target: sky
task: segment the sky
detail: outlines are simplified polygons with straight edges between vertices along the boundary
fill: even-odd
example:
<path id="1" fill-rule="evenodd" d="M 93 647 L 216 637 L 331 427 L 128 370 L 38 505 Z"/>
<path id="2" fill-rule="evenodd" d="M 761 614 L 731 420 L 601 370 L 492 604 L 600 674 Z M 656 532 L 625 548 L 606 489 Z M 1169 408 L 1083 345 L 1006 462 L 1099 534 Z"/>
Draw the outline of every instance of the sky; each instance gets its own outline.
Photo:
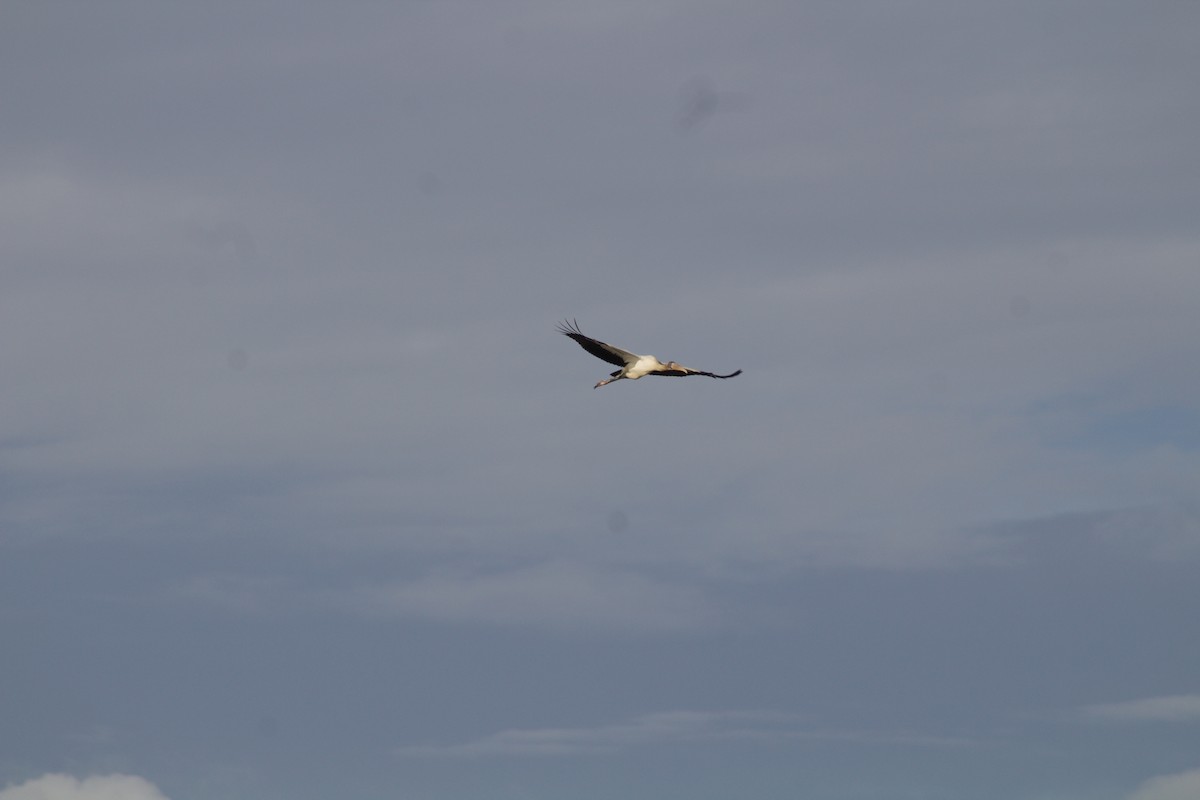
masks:
<path id="1" fill-rule="evenodd" d="M 551 800 L 717 800 L 1187 800 L 1200 796 L 1200 126 L 1200 4 L 1162 1 L 637 2 L 11 2 L 0 16 L 0 800 Z M 624 381 L 592 390 L 611 369 L 554 329 L 565 318 L 604 342 L 738 378 Z"/>

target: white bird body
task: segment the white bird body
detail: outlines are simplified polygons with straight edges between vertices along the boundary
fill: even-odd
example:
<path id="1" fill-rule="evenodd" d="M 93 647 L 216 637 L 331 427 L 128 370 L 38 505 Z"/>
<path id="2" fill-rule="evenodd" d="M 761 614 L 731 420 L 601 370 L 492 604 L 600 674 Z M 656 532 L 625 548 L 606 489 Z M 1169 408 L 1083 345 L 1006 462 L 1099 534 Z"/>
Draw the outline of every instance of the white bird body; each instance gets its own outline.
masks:
<path id="1" fill-rule="evenodd" d="M 655 371 L 664 369 L 667 366 L 661 362 L 655 356 L 649 355 L 636 356 L 636 361 L 626 366 L 622 372 L 624 378 L 636 380 Z"/>
<path id="2" fill-rule="evenodd" d="M 688 368 L 674 361 L 662 362 L 656 357 L 651 355 L 640 355 L 600 341 L 582 334 L 576 322 L 572 319 L 571 323 L 564 322 L 559 324 L 559 331 L 574 340 L 590 354 L 622 368 L 610 374 L 609 378 L 599 381 L 593 388 L 597 388 L 617 380 L 626 379 L 636 380 L 647 375 L 678 376 L 699 375 L 723 379 L 734 377 L 742 373 L 740 369 L 725 376 Z"/>

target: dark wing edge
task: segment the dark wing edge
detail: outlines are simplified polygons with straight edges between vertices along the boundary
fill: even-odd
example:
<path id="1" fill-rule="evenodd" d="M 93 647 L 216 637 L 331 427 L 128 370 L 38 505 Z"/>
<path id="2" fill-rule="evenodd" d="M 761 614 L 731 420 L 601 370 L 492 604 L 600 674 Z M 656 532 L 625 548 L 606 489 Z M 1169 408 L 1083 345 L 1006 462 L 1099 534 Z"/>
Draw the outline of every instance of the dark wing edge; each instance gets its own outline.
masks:
<path id="1" fill-rule="evenodd" d="M 564 320 L 557 325 L 559 332 L 573 339 L 586 351 L 599 359 L 618 366 L 624 367 L 626 363 L 624 359 L 607 348 L 612 346 L 582 334 L 576 321 L 573 319 L 569 321 Z"/>
<path id="2" fill-rule="evenodd" d="M 689 370 L 685 371 L 679 370 L 662 370 L 649 373 L 653 375 L 668 376 L 675 376 L 684 377 L 694 375 L 698 375 L 721 379 L 726 379 L 735 377 L 743 373 L 741 369 L 732 373 L 723 375 L 697 370 Z"/>

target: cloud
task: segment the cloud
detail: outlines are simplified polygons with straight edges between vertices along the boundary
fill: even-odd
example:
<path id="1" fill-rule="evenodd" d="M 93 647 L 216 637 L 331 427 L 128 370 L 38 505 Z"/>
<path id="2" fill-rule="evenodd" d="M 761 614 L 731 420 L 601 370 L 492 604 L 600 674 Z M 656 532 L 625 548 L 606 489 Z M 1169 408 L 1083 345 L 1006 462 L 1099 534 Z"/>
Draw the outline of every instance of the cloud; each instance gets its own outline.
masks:
<path id="1" fill-rule="evenodd" d="M 729 620 L 733 611 L 726 607 L 718 608 L 700 583 L 685 583 L 632 569 L 584 562 L 558 560 L 517 567 L 503 566 L 432 569 L 407 578 L 388 578 L 371 583 L 337 570 L 321 572 L 303 583 L 285 575 L 226 572 L 199 573 L 179 579 L 167 593 L 172 600 L 214 608 L 240 616 L 261 617 L 307 608 L 320 608 L 373 617 L 426 619 L 434 621 L 594 632 L 599 631 L 650 632 L 701 630 Z"/>
<path id="2" fill-rule="evenodd" d="M 404 757 L 552 756 L 602 755 L 636 747 L 661 745 L 740 741 L 773 742 L 805 739 L 865 743 L 928 746 L 962 746 L 967 740 L 910 733 L 855 732 L 800 729 L 797 715 L 766 711 L 673 711 L 641 715 L 622 723 L 585 728 L 508 729 L 470 741 L 456 744 L 404 746 L 394 751 Z"/>
<path id="3" fill-rule="evenodd" d="M 718 615 L 696 588 L 656 580 L 641 573 L 566 562 L 551 562 L 498 572 L 448 572 L 431 574 L 408 581 L 376 586 L 354 592 L 351 602 L 355 609 L 378 613 L 453 621 L 577 629 L 682 630 L 697 628 L 713 620 Z"/>
<path id="4" fill-rule="evenodd" d="M 1200 796 L 1200 768 L 1182 772 L 1154 777 L 1144 782 L 1139 788 L 1129 795 L 1127 800 L 1193 800 Z"/>
<path id="5" fill-rule="evenodd" d="M 605 754 L 636 746 L 735 739 L 769 739 L 784 736 L 787 730 L 779 726 L 794 722 L 792 716 L 769 712 L 719 712 L 675 711 L 641 715 L 623 723 L 586 728 L 509 729 L 468 742 L 442 746 L 414 746 L 398 748 L 397 753 L 407 756 L 473 757 L 478 756 L 545 756 Z"/>
<path id="6" fill-rule="evenodd" d="M 66 774 L 47 774 L 39 778 L 29 780 L 22 784 L 0 790 L 0 800 L 168 800 L 153 784 L 138 776 L 118 774 L 103 776 L 91 776 L 81 780 Z"/>
<path id="7" fill-rule="evenodd" d="M 1085 714 L 1091 718 L 1121 721 L 1166 721 L 1175 722 L 1200 720 L 1200 694 L 1177 695 L 1145 698 L 1136 700 L 1104 704 L 1091 705 L 1084 708 Z"/>

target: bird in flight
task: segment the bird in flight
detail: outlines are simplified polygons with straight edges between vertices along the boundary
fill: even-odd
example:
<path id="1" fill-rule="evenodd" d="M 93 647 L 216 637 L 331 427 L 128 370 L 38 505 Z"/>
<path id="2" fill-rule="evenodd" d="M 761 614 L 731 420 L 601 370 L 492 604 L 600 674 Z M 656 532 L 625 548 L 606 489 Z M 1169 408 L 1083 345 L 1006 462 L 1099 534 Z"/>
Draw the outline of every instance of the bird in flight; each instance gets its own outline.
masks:
<path id="1" fill-rule="evenodd" d="M 575 341 L 585 350 L 594 356 L 622 368 L 611 373 L 610 377 L 602 380 L 595 384 L 594 388 L 625 378 L 636 380 L 646 375 L 677 376 L 701 375 L 713 378 L 725 379 L 734 377 L 741 374 L 742 370 L 723 375 L 687 368 L 674 361 L 662 362 L 656 357 L 651 355 L 639 355 L 584 335 L 579 328 L 576 321 L 559 323 L 558 330 Z"/>

